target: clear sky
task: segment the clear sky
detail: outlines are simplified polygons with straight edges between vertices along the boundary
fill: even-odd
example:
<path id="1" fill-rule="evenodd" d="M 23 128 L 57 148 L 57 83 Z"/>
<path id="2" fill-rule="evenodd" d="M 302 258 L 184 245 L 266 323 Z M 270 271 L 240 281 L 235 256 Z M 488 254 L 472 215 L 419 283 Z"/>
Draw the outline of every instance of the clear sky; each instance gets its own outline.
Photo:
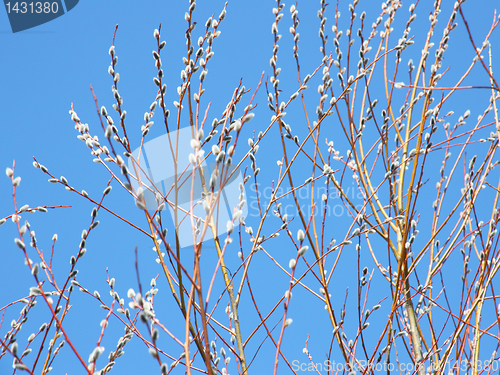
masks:
<path id="1" fill-rule="evenodd" d="M 47 176 L 32 167 L 33 156 L 57 177 L 64 175 L 72 186 L 98 199 L 111 176 L 103 167 L 93 162 L 88 148 L 79 140 L 69 113 L 72 105 L 82 122 L 89 124 L 92 133 L 103 138 L 90 85 L 100 106 L 105 105 L 111 113 L 115 101 L 111 91 L 112 79 L 108 73 L 114 28 L 119 25 L 115 41 L 121 94 L 128 114 L 129 138 L 136 141 L 132 149 L 139 146 L 143 117 L 156 95 L 154 60 L 151 53 L 157 46 L 152 32 L 161 25 L 161 40 L 167 41 L 161 57 L 167 78 L 167 104 L 172 110 L 184 63 L 187 1 L 82 1 L 67 14 L 43 25 L 13 35 L 5 11 L 0 11 L 0 169 L 11 167 L 15 159 L 15 175 L 23 178 L 16 194 L 18 206 L 70 206 L 33 214 L 23 213 L 21 222 L 28 219 L 45 254 L 50 254 L 53 234 L 58 233 L 54 254 L 54 270 L 62 280 L 68 272 L 70 257 L 78 252 L 81 232 L 90 224 L 92 204 L 54 184 L 47 183 Z M 206 87 L 211 106 L 208 118 L 219 117 L 240 81 L 253 93 L 263 72 L 266 77 L 271 74 L 273 1 L 232 1 L 227 4 L 227 15 L 220 27 L 221 34 L 214 44 L 214 57 L 210 64 Z M 116 289 L 124 299 L 129 288 L 137 289 L 134 247 L 138 246 L 139 272 L 143 288 L 159 273 L 157 307 L 163 323 L 178 324 L 180 316 L 151 250 L 152 244 L 145 236 L 105 211 L 98 215 L 101 223 L 88 240 L 88 252 L 79 263 L 78 281 L 90 291 L 97 290 L 111 304 L 106 272 L 116 279 Z M 331 328 L 321 302 L 300 303 L 303 290 L 297 290 L 292 301 L 290 313 L 295 322 L 286 332 L 284 347 L 290 358 L 308 362 L 302 350 L 309 333 L 317 361 L 323 361 L 331 339 Z M 18 236 L 16 227 L 10 220 L 0 227 L 0 307 L 27 295 L 34 282 L 13 239 Z M 74 293 L 72 302 L 74 306 L 66 321 L 73 342 L 86 360 L 101 333 L 100 321 L 106 317 L 98 302 L 80 293 Z M 319 1 L 301 1 L 299 5 L 301 42 L 299 53 L 303 75 L 312 72 L 320 63 L 317 13 Z M 267 278 L 279 270 L 266 258 L 262 258 L 262 266 L 253 270 L 254 292 L 260 293 L 258 302 L 264 313 L 277 302 L 287 287 L 287 277 Z M 282 69 L 283 101 L 297 89 L 296 69 L 291 50 L 289 3 L 286 3 L 281 32 L 279 65 Z M 447 83 L 454 83 L 475 56 L 460 18 L 444 63 L 452 66 Z M 116 360 L 115 373 L 159 373 L 158 366 L 140 340 L 135 339 L 125 347 L 125 356 Z M 474 39 L 480 44 L 491 25 L 496 1 L 470 0 L 463 5 Z M 114 182 L 108 206 L 135 224 L 145 227 L 144 216 Z M 264 184 L 275 178 L 281 148 L 270 138 L 262 144 L 258 155 Z M 428 0 L 417 6 L 418 21 L 411 33 L 416 43 L 403 57 L 404 67 L 410 57 L 418 61 L 432 3 Z M 266 91 L 263 84 L 254 101 L 256 115 L 245 132 L 242 152 L 246 150 L 246 137 L 267 127 L 272 114 L 267 107 Z M 459 94 L 454 104 L 455 118 L 470 108 L 473 119 L 484 110 L 491 90 L 482 95 Z M 198 26 L 194 33 L 196 41 L 207 18 L 213 14 L 218 15 L 224 6 L 224 0 L 199 1 L 195 14 Z M 69 347 L 64 347 L 53 365 L 55 374 L 83 373 Z M 274 359 L 273 346 L 267 340 L 250 368 L 250 373 L 269 373 Z M 0 219 L 13 213 L 12 186 L 3 173 L 0 179 Z M 23 341 L 48 318 L 46 307 L 40 302 L 18 339 Z M 124 329 L 120 323 L 111 319 L 102 344 L 106 349 L 104 357 L 114 348 Z M 343 302 L 349 281 L 356 280 L 356 267 L 339 269 L 337 298 Z M 379 1 L 361 0 L 358 13 L 366 9 L 368 25 L 380 14 Z M 6 311 L 0 331 L 1 337 L 23 306 L 17 304 Z M 489 85 L 488 78 L 481 69 L 475 69 L 464 84 Z M 351 219 L 339 204 L 331 236 Z M 333 1 L 327 11 L 328 50 L 333 50 L 331 30 L 335 6 Z M 288 111 L 289 120 L 300 133 L 301 105 Z M 182 350 L 163 333 L 161 345 L 169 352 L 180 354 Z M 494 69 L 499 70 L 498 33 L 497 29 L 492 36 Z M 267 250 L 286 265 L 290 256 L 278 245 Z M 348 3 L 340 0 L 341 28 L 348 28 Z M 12 360 L 7 356 L 0 359 L 0 374 L 11 373 Z M 262 330 L 249 345 L 249 353 L 255 353 L 265 336 Z M 395 29 L 407 21 L 409 2 L 404 2 Z M 258 322 L 258 317 L 253 313 L 248 315 L 247 336 Z M 150 140 L 163 135 L 163 128 L 155 125 L 148 136 Z M 235 271 L 239 261 L 234 248 L 228 266 Z M 307 94 L 317 102 L 316 83 L 311 85 Z M 444 0 L 443 11 L 449 13 L 454 1 Z M 181 336 L 184 328 L 173 326 L 171 331 Z M 337 143 L 335 130 L 324 135 Z M 372 307 L 382 298 L 376 294 L 369 302 Z M 247 293 L 244 308 L 254 309 Z M 228 373 L 237 374 L 235 363 L 231 362 Z M 283 362 L 278 373 L 290 373 Z M 494 348 L 493 344 L 484 351 L 486 359 Z M 339 148 L 344 155 L 346 146 L 339 141 Z M 374 268 L 367 254 L 365 265 Z M 256 208 L 249 200 L 249 212 Z M 226 294 L 220 305 L 226 307 Z M 207 252 L 215 249 L 207 243 Z M 308 178 L 306 172 L 297 179 Z M 317 320 L 314 314 L 325 314 Z"/>

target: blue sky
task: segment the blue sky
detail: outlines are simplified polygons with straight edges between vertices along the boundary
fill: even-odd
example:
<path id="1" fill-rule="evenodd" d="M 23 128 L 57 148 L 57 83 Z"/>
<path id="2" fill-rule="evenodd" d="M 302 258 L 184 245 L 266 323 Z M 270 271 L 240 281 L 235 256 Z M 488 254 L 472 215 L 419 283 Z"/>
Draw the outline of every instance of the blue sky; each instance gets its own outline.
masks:
<path id="1" fill-rule="evenodd" d="M 161 24 L 161 39 L 168 43 L 162 53 L 163 66 L 167 76 L 167 99 L 172 112 L 185 52 L 185 41 L 187 1 L 81 1 L 72 11 L 48 23 L 16 34 L 11 33 L 6 12 L 0 10 L 0 43 L 2 50 L 0 61 L 0 168 L 11 167 L 15 159 L 15 175 L 23 178 L 16 194 L 18 207 L 28 203 L 30 207 L 66 205 L 46 213 L 22 214 L 22 222 L 28 219 L 45 254 L 50 254 L 53 234 L 58 234 L 54 255 L 54 270 L 62 281 L 68 273 L 70 256 L 77 253 L 82 230 L 89 227 L 93 205 L 58 185 L 47 183 L 47 176 L 32 167 L 33 156 L 57 177 L 64 175 L 77 190 L 85 189 L 91 197 L 99 198 L 110 177 L 105 169 L 93 162 L 88 148 L 79 140 L 68 112 L 72 106 L 84 123 L 88 123 L 93 133 L 103 137 L 90 88 L 91 84 L 100 106 L 105 105 L 111 113 L 114 100 L 111 90 L 112 79 L 108 73 L 110 58 L 108 52 L 116 25 L 120 24 L 115 41 L 121 94 L 128 114 L 127 121 L 130 139 L 137 141 L 132 148 L 139 146 L 143 116 L 155 98 L 156 88 L 153 82 L 156 71 L 151 51 L 157 48 L 152 32 Z M 271 74 L 273 1 L 230 1 L 227 7 L 227 16 L 220 28 L 222 32 L 214 45 L 214 58 L 210 63 L 206 87 L 212 105 L 208 120 L 220 116 L 240 80 L 253 94 L 262 73 Z M 138 245 L 139 271 L 143 288 L 158 274 L 158 305 L 163 323 L 173 322 L 173 333 L 181 335 L 180 316 L 151 250 L 152 244 L 140 233 L 106 212 L 99 213 L 100 224 L 87 241 L 88 252 L 79 263 L 78 281 L 90 291 L 96 290 L 111 303 L 105 272 L 116 279 L 116 289 L 124 299 L 129 288 L 137 289 L 134 248 Z M 290 359 L 308 362 L 302 351 L 308 333 L 318 362 L 323 361 L 331 339 L 331 330 L 320 300 L 300 303 L 308 294 L 302 289 L 295 291 L 289 313 L 295 323 L 286 330 L 284 348 Z M 0 228 L 0 307 L 27 295 L 35 282 L 12 238 L 18 237 L 16 226 L 10 220 Z M 73 309 L 66 321 L 72 340 L 85 360 L 93 349 L 101 331 L 99 324 L 106 314 L 92 298 L 77 292 L 72 297 Z M 299 5 L 301 43 L 299 52 L 302 76 L 313 71 L 320 63 L 317 13 L 319 2 L 302 1 Z M 277 297 L 286 290 L 288 281 L 267 258 L 261 258 L 262 264 L 251 271 L 261 311 L 266 312 L 278 301 Z M 282 68 L 283 101 L 297 89 L 296 69 L 291 50 L 289 2 L 285 4 L 285 17 L 280 25 L 281 41 L 278 65 Z M 475 56 L 460 19 L 444 64 L 453 66 L 442 81 L 452 84 Z M 116 361 L 115 372 L 124 374 L 160 370 L 143 343 L 135 339 L 125 347 L 125 356 Z M 474 39 L 480 44 L 491 25 L 495 3 L 491 1 L 474 2 L 470 0 L 463 5 Z M 276 175 L 281 146 L 269 137 L 263 141 L 257 157 L 262 169 L 262 183 L 269 184 Z M 114 183 L 108 206 L 139 226 L 145 227 L 145 220 L 128 196 Z M 267 107 L 265 87 L 263 84 L 254 101 L 256 115 L 244 135 L 241 153 L 246 152 L 246 137 L 267 127 L 272 114 Z M 483 111 L 491 91 L 485 90 L 484 94 L 461 92 L 450 106 L 455 110 L 455 118 L 470 108 L 474 118 Z M 404 66 L 410 57 L 417 61 L 427 28 L 431 2 L 417 6 L 418 21 L 413 30 L 415 45 L 403 56 Z M 194 33 L 196 41 L 207 18 L 213 14 L 218 15 L 224 6 L 224 0 L 199 1 L 195 14 L 198 26 Z M 274 350 L 268 339 L 252 365 L 250 373 L 267 372 L 274 359 Z M 13 213 L 12 186 L 3 176 L 0 180 L 0 219 Z M 19 341 L 25 340 L 49 315 L 40 300 L 36 310 L 19 336 Z M 338 275 L 338 300 L 344 301 L 347 287 L 357 280 L 356 266 L 340 269 Z M 123 326 L 112 318 L 102 343 L 106 348 L 105 357 L 114 348 L 123 331 Z M 64 347 L 60 356 L 55 360 L 53 373 L 62 374 L 79 365 L 68 347 Z M 368 26 L 379 15 L 379 2 L 361 0 L 359 7 L 367 12 Z M 283 242 L 268 250 L 281 264 L 287 264 L 290 257 Z M 490 85 L 484 71 L 476 68 L 463 84 Z M 304 116 L 297 102 L 296 108 L 288 111 L 289 120 L 303 137 L 305 133 L 299 125 Z M 17 316 L 22 307 L 19 303 L 7 310 L 0 332 L 3 336 L 9 322 Z M 331 4 L 327 11 L 328 50 L 333 50 L 331 30 L 335 5 Z M 344 218 L 353 221 L 342 211 L 331 228 L 333 238 L 344 229 Z M 163 332 L 161 345 L 169 352 L 180 355 L 181 351 Z M 345 154 L 345 145 L 334 129 L 324 134 Z M 249 353 L 255 353 L 265 336 L 261 330 L 249 345 Z M 259 320 L 255 313 L 248 313 L 245 333 L 249 334 Z M 495 43 L 499 38 L 497 30 L 492 35 L 493 60 L 497 67 L 500 56 Z M 11 358 L 0 358 L 0 374 L 11 371 Z M 395 28 L 405 24 L 409 4 L 405 2 Z M 316 83 L 311 85 L 306 100 L 317 103 Z M 236 271 L 239 264 L 234 248 L 227 266 Z M 148 137 L 152 139 L 163 134 L 163 129 L 155 124 Z M 214 267 L 214 258 L 206 256 L 206 268 Z M 340 11 L 347 16 L 347 2 L 341 1 Z M 454 2 L 447 0 L 442 3 L 448 13 Z M 247 293 L 245 309 L 254 309 Z M 228 373 L 237 374 L 235 363 L 231 362 Z M 290 373 L 282 361 L 278 373 Z M 348 20 L 341 16 L 340 27 L 346 29 Z M 376 294 L 368 305 L 374 306 L 379 301 Z M 485 360 L 494 348 L 485 348 Z M 307 179 L 307 170 L 297 180 Z M 366 266 L 373 267 L 367 254 Z M 356 296 L 353 288 L 348 298 Z M 226 294 L 221 303 L 226 306 Z M 207 244 L 207 251 L 215 249 Z"/>

